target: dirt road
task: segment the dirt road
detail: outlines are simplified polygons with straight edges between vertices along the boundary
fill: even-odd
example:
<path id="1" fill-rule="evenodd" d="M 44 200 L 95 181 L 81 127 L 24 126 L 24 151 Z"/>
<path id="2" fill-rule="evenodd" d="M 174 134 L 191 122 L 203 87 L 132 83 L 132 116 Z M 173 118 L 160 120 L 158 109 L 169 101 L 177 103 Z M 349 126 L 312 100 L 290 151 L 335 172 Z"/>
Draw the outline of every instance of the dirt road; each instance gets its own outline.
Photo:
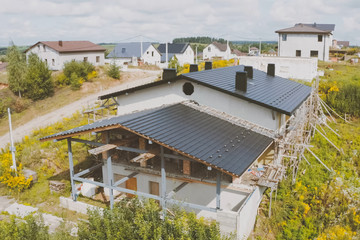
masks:
<path id="1" fill-rule="evenodd" d="M 97 93 L 83 98 L 70 104 L 60 108 L 48 114 L 43 115 L 38 117 L 31 120 L 25 124 L 13 130 L 14 141 L 17 142 L 22 140 L 24 136 L 31 134 L 32 130 L 52 124 L 60 120 L 65 117 L 69 117 L 77 111 L 81 111 L 89 105 L 91 105 L 97 100 L 98 96 L 118 91 L 140 85 L 154 81 L 158 75 L 162 71 L 146 71 L 150 77 L 143 78 L 139 79 L 135 79 L 108 89 L 100 91 Z M 5 147 L 10 141 L 9 133 L 7 133 L 0 137 L 0 149 Z M 139 71 L 138 69 L 134 71 Z"/>

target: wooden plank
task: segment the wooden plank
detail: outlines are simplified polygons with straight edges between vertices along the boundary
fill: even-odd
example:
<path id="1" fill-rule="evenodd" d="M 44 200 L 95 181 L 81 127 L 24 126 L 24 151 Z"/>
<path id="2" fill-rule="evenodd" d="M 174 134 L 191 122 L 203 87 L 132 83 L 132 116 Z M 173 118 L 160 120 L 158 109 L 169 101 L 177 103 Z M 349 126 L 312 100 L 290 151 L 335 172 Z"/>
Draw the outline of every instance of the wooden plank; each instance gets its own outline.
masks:
<path id="1" fill-rule="evenodd" d="M 188 160 L 183 160 L 183 174 L 188 175 L 192 174 L 191 173 L 191 162 Z"/>
<path id="2" fill-rule="evenodd" d="M 93 149 L 88 150 L 89 153 L 94 155 L 98 155 L 99 154 L 115 148 L 117 147 L 117 145 L 111 144 L 107 144 Z"/>
<path id="3" fill-rule="evenodd" d="M 143 153 L 138 156 L 130 160 L 130 162 L 141 163 L 145 162 L 150 159 L 156 156 L 157 155 L 155 155 L 151 153 Z"/>
<path id="4" fill-rule="evenodd" d="M 146 142 L 147 140 L 141 137 L 140 136 L 138 140 L 139 144 L 139 149 L 144 150 L 146 149 Z M 147 166 L 147 162 L 145 162 L 149 159 L 146 159 L 145 155 L 144 158 L 145 159 L 147 160 L 144 160 L 140 161 L 140 165 L 141 167 L 145 167 Z"/>

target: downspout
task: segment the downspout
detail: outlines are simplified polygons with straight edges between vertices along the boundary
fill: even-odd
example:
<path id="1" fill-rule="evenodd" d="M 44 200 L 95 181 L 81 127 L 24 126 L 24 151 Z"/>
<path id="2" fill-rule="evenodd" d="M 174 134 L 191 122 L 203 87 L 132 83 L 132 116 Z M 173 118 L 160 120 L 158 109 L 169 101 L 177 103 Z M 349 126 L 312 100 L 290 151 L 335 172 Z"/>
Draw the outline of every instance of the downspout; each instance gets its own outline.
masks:
<path id="1" fill-rule="evenodd" d="M 323 61 L 325 61 L 325 45 L 326 39 L 326 35 L 324 35 L 324 41 L 323 54 Z"/>
<path id="2" fill-rule="evenodd" d="M 280 34 L 279 32 L 278 46 L 278 56 L 280 56 Z"/>

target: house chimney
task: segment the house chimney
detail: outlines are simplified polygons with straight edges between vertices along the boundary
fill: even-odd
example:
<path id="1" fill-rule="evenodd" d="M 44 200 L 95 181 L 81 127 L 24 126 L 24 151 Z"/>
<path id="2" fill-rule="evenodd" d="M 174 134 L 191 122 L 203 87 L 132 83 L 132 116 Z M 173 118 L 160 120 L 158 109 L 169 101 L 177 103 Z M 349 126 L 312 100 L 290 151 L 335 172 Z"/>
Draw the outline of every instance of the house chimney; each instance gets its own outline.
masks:
<path id="1" fill-rule="evenodd" d="M 63 45 L 63 41 L 61 40 L 60 39 L 58 43 L 61 48 Z"/>
<path id="2" fill-rule="evenodd" d="M 275 76 L 275 64 L 269 63 L 267 67 L 267 75 L 271 76 Z"/>
<path id="3" fill-rule="evenodd" d="M 212 62 L 211 61 L 207 61 L 206 63 L 205 61 L 205 70 L 211 70 L 212 68 Z"/>
<path id="4" fill-rule="evenodd" d="M 247 72 L 247 76 L 252 79 L 253 77 L 253 67 L 251 66 L 244 66 L 244 71 Z"/>
<path id="5" fill-rule="evenodd" d="M 189 72 L 197 72 L 198 70 L 198 65 L 196 64 L 190 64 L 190 67 Z"/>
<path id="6" fill-rule="evenodd" d="M 236 90 L 240 90 L 246 92 L 247 90 L 247 72 L 243 71 L 238 71 L 237 73 L 236 71 L 235 86 Z"/>
<path id="7" fill-rule="evenodd" d="M 163 80 L 169 80 L 174 79 L 177 75 L 177 73 L 175 68 L 170 68 L 166 69 L 163 69 Z"/>

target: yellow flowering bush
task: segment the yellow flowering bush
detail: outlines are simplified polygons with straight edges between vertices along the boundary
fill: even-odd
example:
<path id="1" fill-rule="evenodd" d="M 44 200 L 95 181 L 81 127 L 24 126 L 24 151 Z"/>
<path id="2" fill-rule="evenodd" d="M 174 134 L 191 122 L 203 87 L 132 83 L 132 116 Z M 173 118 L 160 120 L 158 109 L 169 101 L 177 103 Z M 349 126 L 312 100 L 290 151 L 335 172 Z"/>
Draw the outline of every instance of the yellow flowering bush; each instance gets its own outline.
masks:
<path id="1" fill-rule="evenodd" d="M 0 157 L 0 172 L 1 170 L 0 182 L 4 184 L 9 188 L 12 190 L 16 190 L 16 191 L 20 192 L 25 189 L 29 188 L 30 185 L 32 180 L 32 176 L 30 176 L 27 180 L 25 177 L 22 173 L 22 167 L 21 163 L 17 168 L 17 172 L 14 171 L 16 170 L 11 169 L 12 163 L 12 157 L 10 152 L 6 152 L 8 153 L 1 154 Z"/>
<path id="2" fill-rule="evenodd" d="M 97 77 L 98 75 L 97 71 L 93 70 L 93 71 L 89 73 L 88 72 L 87 79 L 90 80 Z"/>

